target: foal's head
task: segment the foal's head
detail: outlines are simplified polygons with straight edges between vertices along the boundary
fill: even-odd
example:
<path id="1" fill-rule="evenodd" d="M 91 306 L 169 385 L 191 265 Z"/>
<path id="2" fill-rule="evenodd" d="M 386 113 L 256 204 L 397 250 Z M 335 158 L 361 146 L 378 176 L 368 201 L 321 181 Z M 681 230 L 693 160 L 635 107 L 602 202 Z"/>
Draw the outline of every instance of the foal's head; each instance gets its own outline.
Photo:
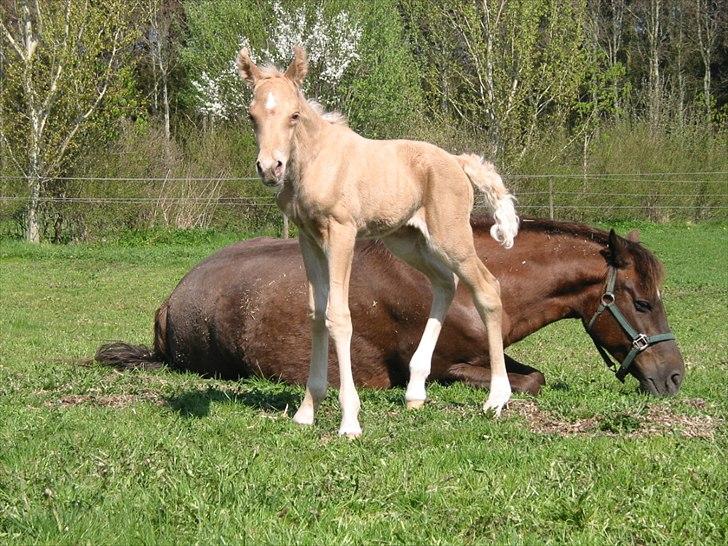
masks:
<path id="1" fill-rule="evenodd" d="M 636 332 L 652 336 L 670 331 L 659 288 L 663 277 L 662 265 L 653 255 L 638 243 L 638 234 L 634 232 L 628 235 L 627 239 L 620 237 L 612 230 L 609 235 L 607 245 L 603 252 L 608 265 L 616 271 L 615 284 L 610 296 L 602 294 L 602 301 L 613 301 L 621 314 Z M 637 355 L 629 369 L 631 374 L 635 376 L 644 390 L 653 394 L 673 394 L 680 388 L 684 373 L 684 361 L 674 339 L 649 345 Z M 632 339 L 611 312 L 603 312 L 593 321 L 592 336 L 611 354 L 622 363 L 632 348 Z M 593 302 L 584 318 L 586 324 L 598 302 Z M 606 291 L 603 284 L 600 293 Z"/>
<path id="2" fill-rule="evenodd" d="M 253 96 L 249 109 L 249 115 L 255 134 L 259 149 L 256 164 L 258 173 L 265 184 L 272 187 L 283 185 L 287 165 L 291 155 L 294 132 L 300 121 L 301 111 L 305 106 L 305 100 L 300 90 L 300 85 L 304 79 L 308 69 L 306 53 L 299 45 L 294 50 L 294 58 L 284 74 L 272 67 L 258 67 L 251 59 L 247 48 L 241 49 L 237 61 L 237 67 L 241 76 L 253 90 Z"/>

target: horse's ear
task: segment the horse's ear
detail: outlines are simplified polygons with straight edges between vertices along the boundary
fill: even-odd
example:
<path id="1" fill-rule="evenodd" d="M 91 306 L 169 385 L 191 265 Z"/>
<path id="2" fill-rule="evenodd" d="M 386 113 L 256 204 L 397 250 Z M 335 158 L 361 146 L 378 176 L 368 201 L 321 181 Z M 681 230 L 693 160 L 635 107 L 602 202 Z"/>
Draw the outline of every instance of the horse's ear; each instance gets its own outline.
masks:
<path id="1" fill-rule="evenodd" d="M 611 228 L 608 239 L 608 247 L 602 252 L 608 264 L 617 268 L 626 267 L 628 254 L 626 240 L 617 235 L 613 228 L 612 230 Z"/>
<path id="2" fill-rule="evenodd" d="M 257 65 L 252 60 L 248 48 L 242 48 L 239 53 L 237 58 L 236 65 L 239 73 L 243 80 L 252 88 L 260 76 L 261 72 Z"/>
<path id="3" fill-rule="evenodd" d="M 296 45 L 294 48 L 294 57 L 284 75 L 297 86 L 300 86 L 304 79 L 308 71 L 308 62 L 307 55 L 304 49 L 301 45 Z"/>
<path id="4" fill-rule="evenodd" d="M 626 238 L 628 240 L 636 243 L 640 242 L 640 231 L 636 229 L 634 229 L 627 233 Z"/>

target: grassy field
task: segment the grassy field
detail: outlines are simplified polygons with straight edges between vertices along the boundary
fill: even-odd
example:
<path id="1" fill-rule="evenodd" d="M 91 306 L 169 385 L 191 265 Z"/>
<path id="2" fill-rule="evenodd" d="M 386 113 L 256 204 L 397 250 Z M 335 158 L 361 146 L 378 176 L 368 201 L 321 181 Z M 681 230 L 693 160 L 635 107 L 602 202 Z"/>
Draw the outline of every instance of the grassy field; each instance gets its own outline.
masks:
<path id="1" fill-rule="evenodd" d="M 153 311 L 191 265 L 234 238 L 209 235 L 188 240 L 143 238 L 106 246 L 34 246 L 8 241 L 0 243 L 0 543 L 96 544 L 187 543 L 445 543 L 716 544 L 728 542 L 728 361 L 728 225 L 641 225 L 643 241 L 665 262 L 669 274 L 663 292 L 670 319 L 689 369 L 681 394 L 671 399 L 654 399 L 638 393 L 633 378 L 623 386 L 608 373 L 577 321 L 557 323 L 509 349 L 512 356 L 542 369 L 550 383 L 537 399 L 518 396 L 500 420 L 488 420 L 479 412 L 485 393 L 460 385 L 430 387 L 431 402 L 419 413 L 403 410 L 403 391 L 362 391 L 364 438 L 348 442 L 335 436 L 339 415 L 334 393 L 326 400 L 315 428 L 298 428 L 290 418 L 303 390 L 264 381 L 222 382 L 168 371 L 120 373 L 78 361 L 92 355 L 99 343 L 110 338 L 149 344 Z"/>

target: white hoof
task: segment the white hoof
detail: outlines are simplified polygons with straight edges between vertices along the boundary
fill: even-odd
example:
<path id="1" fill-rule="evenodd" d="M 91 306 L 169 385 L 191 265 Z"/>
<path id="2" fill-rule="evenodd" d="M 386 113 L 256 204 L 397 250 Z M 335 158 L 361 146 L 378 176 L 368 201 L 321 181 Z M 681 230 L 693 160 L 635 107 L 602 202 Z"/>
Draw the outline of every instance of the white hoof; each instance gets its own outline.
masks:
<path id="1" fill-rule="evenodd" d="M 412 410 L 416 410 L 421 408 L 424 406 L 425 400 L 408 400 L 407 399 L 406 404 L 407 409 Z"/>
<path id="2" fill-rule="evenodd" d="M 491 386 L 489 395 L 482 409 L 487 413 L 492 413 L 498 418 L 501 414 L 502 410 L 507 404 L 511 397 L 511 388 L 507 376 L 505 379 L 493 378 L 491 382 Z"/>
<path id="3" fill-rule="evenodd" d="M 346 424 L 342 423 L 338 433 L 341 436 L 345 436 L 350 439 L 359 438 L 362 434 L 362 430 L 358 422 L 356 423 L 352 423 Z"/>
<path id="4" fill-rule="evenodd" d="M 314 424 L 314 411 L 310 408 L 304 407 L 300 407 L 294 416 L 293 421 L 298 424 L 303 425 L 309 426 Z"/>

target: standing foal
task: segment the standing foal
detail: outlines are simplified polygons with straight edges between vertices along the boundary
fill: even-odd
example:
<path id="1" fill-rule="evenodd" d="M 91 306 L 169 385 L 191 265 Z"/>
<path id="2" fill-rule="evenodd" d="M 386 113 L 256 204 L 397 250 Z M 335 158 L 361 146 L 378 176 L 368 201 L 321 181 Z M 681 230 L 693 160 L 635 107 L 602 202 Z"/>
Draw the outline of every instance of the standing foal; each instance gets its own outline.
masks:
<path id="1" fill-rule="evenodd" d="M 277 189 L 277 206 L 297 224 L 309 287 L 309 303 L 312 321 L 312 357 L 305 397 L 293 420 L 301 424 L 313 424 L 315 410 L 327 393 L 328 336 L 333 337 L 340 373 L 341 435 L 360 436 L 361 428 L 358 419 L 360 404 L 352 376 L 350 354 L 352 327 L 348 303 L 348 290 L 355 238 L 380 238 L 394 254 L 426 275 L 432 284 L 433 301 L 422 339 L 410 362 L 410 377 L 405 396 L 408 407 L 420 407 L 426 399 L 425 382 L 430 370 L 431 359 L 447 309 L 452 301 L 458 278 L 469 287 L 476 307 L 487 329 L 492 375 L 490 390 L 484 409 L 499 413 L 512 394 L 504 363 L 501 328 L 502 312 L 499 284 L 475 254 L 469 218 L 474 198 L 473 185 L 484 192 L 494 212 L 493 238 L 510 248 L 519 226 L 512 199 L 492 165 L 473 155 L 455 156 L 429 143 L 400 140 L 379 141 L 366 139 L 352 131 L 339 114 L 323 113 L 319 104 L 305 100 L 300 88 L 308 68 L 305 50 L 296 46 L 292 63 L 283 74 L 273 67 L 258 67 L 251 59 L 247 48 L 240 51 L 237 61 L 238 72 L 254 91 L 249 110 L 259 149 L 256 166 L 264 184 Z"/>

